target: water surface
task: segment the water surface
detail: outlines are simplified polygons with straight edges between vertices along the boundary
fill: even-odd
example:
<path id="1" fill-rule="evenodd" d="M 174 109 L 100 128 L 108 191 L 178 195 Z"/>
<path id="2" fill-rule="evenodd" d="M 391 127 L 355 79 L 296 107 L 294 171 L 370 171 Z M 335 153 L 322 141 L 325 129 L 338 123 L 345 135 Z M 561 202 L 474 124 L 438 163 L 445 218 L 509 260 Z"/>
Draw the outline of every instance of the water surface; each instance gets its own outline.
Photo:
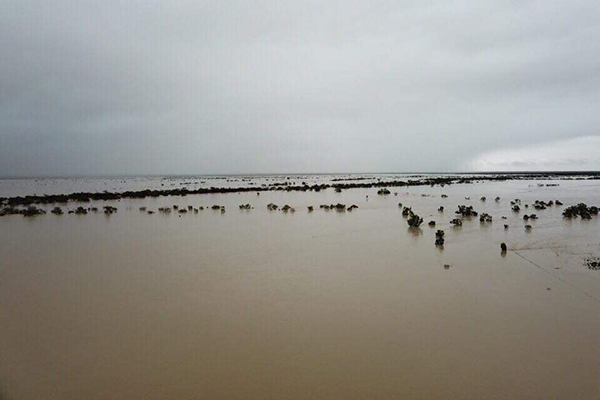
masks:
<path id="1" fill-rule="evenodd" d="M 587 270 L 582 258 L 600 254 L 598 217 L 588 221 L 562 219 L 561 209 L 577 202 L 600 205 L 600 187 L 595 181 L 559 181 L 559 187 L 539 187 L 537 181 L 512 181 L 429 187 L 391 188 L 392 195 L 378 197 L 376 189 L 352 189 L 343 191 L 238 193 L 99 202 L 120 209 L 114 216 L 101 214 L 0 218 L 0 383 L 7 399 L 332 399 L 396 398 L 419 399 L 592 399 L 600 396 L 600 272 Z M 455 229 L 448 224 L 458 204 L 472 204 L 477 211 L 493 214 L 494 223 L 483 226 L 476 218 Z M 209 210 L 181 215 L 146 214 L 138 209 L 177 205 L 225 205 L 227 213 Z M 11 188 L 0 182 L 0 196 L 52 193 L 54 184 L 27 181 Z M 566 206 L 512 213 L 508 200 L 519 197 L 525 203 L 560 199 Z M 436 220 L 438 227 L 409 230 L 397 202 L 410 206 L 427 221 Z M 161 187 L 164 178 L 126 178 L 108 181 L 107 188 Z M 63 180 L 59 192 L 100 187 L 101 180 L 78 182 Z M 319 204 L 356 203 L 360 209 L 343 213 L 318 209 Z M 269 202 L 294 206 L 296 213 L 266 210 Z M 540 217 L 526 233 L 522 214 L 534 212 Z M 435 229 L 446 230 L 445 248 L 434 247 Z M 499 252 L 502 241 L 510 248 L 505 257 Z M 248 202 L 255 208 L 246 212 L 237 207 Z M 313 214 L 306 211 L 308 205 L 318 206 Z M 197 185 L 224 186 L 210 182 Z"/>

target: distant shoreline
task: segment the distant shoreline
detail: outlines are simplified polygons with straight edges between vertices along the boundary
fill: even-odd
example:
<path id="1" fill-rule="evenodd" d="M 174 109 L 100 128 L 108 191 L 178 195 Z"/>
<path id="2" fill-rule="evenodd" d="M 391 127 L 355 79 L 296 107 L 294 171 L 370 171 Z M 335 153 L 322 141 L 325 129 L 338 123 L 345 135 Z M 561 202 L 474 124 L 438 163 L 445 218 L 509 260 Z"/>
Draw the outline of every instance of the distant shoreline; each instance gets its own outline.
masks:
<path id="1" fill-rule="evenodd" d="M 326 172 L 321 173 L 315 172 L 264 173 L 225 173 L 221 174 L 217 173 L 199 174 L 157 174 L 89 175 L 58 175 L 36 176 L 0 176 L 0 180 L 30 180 L 53 179 L 116 179 L 139 178 L 189 178 L 200 177 L 204 178 L 219 177 L 243 177 L 247 178 L 258 177 L 262 178 L 267 177 L 277 177 L 288 176 L 292 177 L 311 176 L 353 176 L 400 175 L 407 176 L 430 175 L 471 176 L 504 175 L 509 176 L 513 175 L 566 176 L 595 176 L 600 175 L 600 171 L 502 171 L 462 172 L 447 172 L 423 171 L 421 172 Z"/>

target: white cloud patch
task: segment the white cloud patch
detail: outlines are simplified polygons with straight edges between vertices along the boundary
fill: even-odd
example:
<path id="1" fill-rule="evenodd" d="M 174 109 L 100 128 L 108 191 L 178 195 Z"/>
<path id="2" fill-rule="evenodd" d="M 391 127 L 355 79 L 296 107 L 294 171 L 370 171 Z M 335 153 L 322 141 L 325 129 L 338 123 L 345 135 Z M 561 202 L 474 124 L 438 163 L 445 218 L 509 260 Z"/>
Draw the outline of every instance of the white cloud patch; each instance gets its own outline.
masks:
<path id="1" fill-rule="evenodd" d="M 579 138 L 525 146 L 517 148 L 492 151 L 486 152 L 476 157 L 466 164 L 466 170 L 471 171 L 555 171 L 560 170 L 583 171 L 600 170 L 600 136 L 589 136 Z"/>

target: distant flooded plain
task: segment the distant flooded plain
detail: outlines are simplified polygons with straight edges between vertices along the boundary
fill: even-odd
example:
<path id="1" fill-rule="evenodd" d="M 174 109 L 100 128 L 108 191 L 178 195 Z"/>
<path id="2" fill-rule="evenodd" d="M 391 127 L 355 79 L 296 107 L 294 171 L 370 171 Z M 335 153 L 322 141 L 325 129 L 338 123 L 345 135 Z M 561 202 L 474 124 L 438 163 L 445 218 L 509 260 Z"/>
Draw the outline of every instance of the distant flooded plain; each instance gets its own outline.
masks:
<path id="1" fill-rule="evenodd" d="M 378 188 L 297 192 L 273 191 L 162 197 L 60 205 L 64 210 L 107 205 L 119 208 L 116 214 L 5 216 L 0 219 L 0 399 L 280 399 L 597 399 L 600 395 L 600 271 L 590 269 L 586 262 L 600 255 L 600 219 L 562 218 L 564 208 L 578 203 L 600 206 L 600 180 L 513 180 L 439 186 L 391 187 L 389 195 L 377 195 Z M 289 180 L 285 176 L 238 177 L 0 180 L 0 197 L 104 190 L 115 191 L 171 187 L 215 187 L 270 184 Z M 477 217 L 463 219 L 462 228 L 449 225 L 461 203 L 493 216 L 493 223 L 481 223 Z M 425 220 L 419 228 L 410 229 L 398 203 L 410 207 Z M 197 213 L 147 213 L 175 205 L 205 208 Z M 341 203 L 360 207 L 350 212 L 320 209 L 320 205 Z M 565 204 L 535 211 L 533 201 L 559 200 Z M 305 176 L 291 178 L 296 181 L 327 182 L 341 177 Z M 268 203 L 293 206 L 295 212 L 269 211 Z M 434 246 L 437 229 L 445 230 L 445 246 Z M 523 204 L 520 212 L 512 212 L 510 201 L 519 198 Z M 523 221 L 523 214 L 537 213 L 538 220 Z M 392 179 L 385 175 L 365 177 L 371 181 Z M 225 212 L 209 209 L 213 205 L 225 206 Z M 251 204 L 251 210 L 239 210 L 240 204 Z M 500 243 L 506 243 L 508 252 L 501 254 Z M 48 211 L 56 204 L 40 206 Z"/>

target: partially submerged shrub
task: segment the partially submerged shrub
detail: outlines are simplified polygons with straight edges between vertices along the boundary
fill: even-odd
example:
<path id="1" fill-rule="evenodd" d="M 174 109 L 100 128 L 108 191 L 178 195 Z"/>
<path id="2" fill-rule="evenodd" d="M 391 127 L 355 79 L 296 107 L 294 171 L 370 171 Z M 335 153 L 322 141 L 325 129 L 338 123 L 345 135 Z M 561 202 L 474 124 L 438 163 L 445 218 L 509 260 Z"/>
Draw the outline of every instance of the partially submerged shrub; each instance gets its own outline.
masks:
<path id="1" fill-rule="evenodd" d="M 407 222 L 410 227 L 418 227 L 422 224 L 423 220 L 421 217 L 416 214 L 412 213 L 410 217 Z"/>
<path id="2" fill-rule="evenodd" d="M 563 216 L 567 218 L 573 218 L 579 216 L 583 219 L 591 219 L 591 215 L 597 215 L 599 211 L 598 207 L 594 206 L 588 207 L 585 203 L 580 203 L 577 205 L 571 206 L 567 208 L 563 211 Z"/>

